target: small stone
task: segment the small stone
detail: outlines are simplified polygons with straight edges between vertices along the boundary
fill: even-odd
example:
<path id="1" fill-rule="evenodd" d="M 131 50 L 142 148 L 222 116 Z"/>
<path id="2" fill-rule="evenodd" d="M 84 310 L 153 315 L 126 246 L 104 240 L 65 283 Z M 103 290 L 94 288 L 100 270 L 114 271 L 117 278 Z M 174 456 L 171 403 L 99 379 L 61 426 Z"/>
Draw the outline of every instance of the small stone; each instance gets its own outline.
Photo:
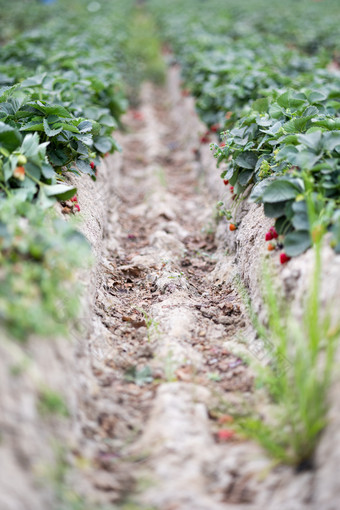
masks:
<path id="1" fill-rule="evenodd" d="M 223 325 L 231 325 L 236 321 L 230 317 L 229 317 L 222 316 L 217 318 L 216 322 Z"/>

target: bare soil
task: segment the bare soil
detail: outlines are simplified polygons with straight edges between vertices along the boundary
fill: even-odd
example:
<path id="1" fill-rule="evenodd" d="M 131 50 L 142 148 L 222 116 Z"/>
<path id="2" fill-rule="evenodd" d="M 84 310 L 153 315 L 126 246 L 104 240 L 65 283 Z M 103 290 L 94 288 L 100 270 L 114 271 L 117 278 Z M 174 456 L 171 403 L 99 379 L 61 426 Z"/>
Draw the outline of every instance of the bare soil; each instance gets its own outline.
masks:
<path id="1" fill-rule="evenodd" d="M 115 171 L 105 197 L 112 204 L 106 233 L 100 285 L 97 294 L 92 332 L 89 342 L 92 379 L 87 381 L 78 419 L 83 432 L 83 443 L 76 453 L 86 467 L 79 473 L 86 499 L 120 508 L 172 510 L 214 510 L 232 508 L 258 508 L 254 504 L 269 503 L 280 484 L 292 476 L 290 468 L 272 468 L 272 463 L 258 447 L 233 432 L 231 414 L 247 410 L 253 399 L 254 375 L 242 356 L 233 347 L 252 333 L 239 296 L 230 279 L 216 275 L 217 263 L 226 255 L 215 239 L 214 199 L 207 190 L 198 158 L 199 147 L 190 147 L 183 136 L 180 116 L 170 115 L 171 106 L 166 91 L 147 84 L 143 89 L 140 110 L 129 112 L 124 120 L 126 132 L 118 136 L 123 149 L 119 171 Z M 309 475 L 304 480 L 305 487 L 298 499 L 308 498 Z"/>

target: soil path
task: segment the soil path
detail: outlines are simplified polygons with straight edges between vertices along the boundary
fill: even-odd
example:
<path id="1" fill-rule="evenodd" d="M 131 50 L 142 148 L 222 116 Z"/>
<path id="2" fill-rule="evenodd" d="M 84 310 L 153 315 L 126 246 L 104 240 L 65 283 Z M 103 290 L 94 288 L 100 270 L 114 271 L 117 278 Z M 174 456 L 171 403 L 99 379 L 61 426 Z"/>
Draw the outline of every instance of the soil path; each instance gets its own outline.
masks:
<path id="1" fill-rule="evenodd" d="M 89 342 L 92 379 L 84 381 L 84 397 L 79 418 L 84 437 L 82 454 L 91 464 L 84 489 L 90 499 L 128 509 L 191 510 L 220 510 L 229 508 L 253 508 L 252 502 L 267 501 L 282 472 L 271 478 L 271 490 L 259 492 L 259 475 L 269 469 L 270 464 L 257 447 L 236 437 L 229 437 L 230 412 L 252 400 L 253 378 L 249 368 L 231 349 L 234 340 L 247 333 L 246 320 L 239 297 L 232 286 L 217 282 L 213 271 L 220 257 L 226 255 L 215 246 L 213 208 L 216 201 L 206 190 L 196 153 L 181 135 L 181 121 L 173 117 L 166 92 L 147 84 L 143 89 L 140 111 L 128 113 L 125 120 L 128 132 L 120 136 L 123 153 L 119 172 L 115 172 L 108 194 L 115 193 L 107 233 L 101 285 L 98 291 L 92 335 Z"/>

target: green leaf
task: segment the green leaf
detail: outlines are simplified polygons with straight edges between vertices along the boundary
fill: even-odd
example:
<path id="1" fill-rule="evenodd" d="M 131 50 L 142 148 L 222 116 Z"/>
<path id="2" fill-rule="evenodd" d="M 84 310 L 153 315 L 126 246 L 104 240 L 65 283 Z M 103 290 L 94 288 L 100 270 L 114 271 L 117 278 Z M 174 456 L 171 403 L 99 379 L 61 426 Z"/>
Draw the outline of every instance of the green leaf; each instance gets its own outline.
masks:
<path id="1" fill-rule="evenodd" d="M 269 101 L 268 98 L 259 98 L 252 103 L 252 109 L 259 112 L 260 113 L 266 113 L 268 110 L 269 105 Z"/>
<path id="2" fill-rule="evenodd" d="M 116 127 L 117 125 L 114 119 L 111 115 L 107 114 L 103 115 L 102 115 L 99 120 L 99 123 L 105 126 L 112 127 Z"/>
<path id="3" fill-rule="evenodd" d="M 263 195 L 263 202 L 273 203 L 285 201 L 293 199 L 299 194 L 300 190 L 294 185 L 290 182 L 286 180 L 277 180 L 270 183 L 267 187 Z"/>
<path id="4" fill-rule="evenodd" d="M 242 186 L 246 186 L 251 180 L 254 172 L 251 170 L 244 170 L 239 174 L 238 179 L 238 183 Z"/>
<path id="5" fill-rule="evenodd" d="M 298 141 L 308 147 L 317 152 L 320 148 L 320 144 L 322 133 L 321 131 L 316 131 L 306 134 L 302 134 L 298 135 Z"/>
<path id="6" fill-rule="evenodd" d="M 33 133 L 35 134 L 30 134 L 26 135 L 22 143 L 20 148 L 21 152 L 27 156 L 28 157 L 34 157 L 38 155 L 39 151 L 39 137 L 37 133 Z"/>
<path id="7" fill-rule="evenodd" d="M 278 234 L 280 235 L 284 235 L 288 233 L 288 232 L 292 230 L 292 226 L 289 220 L 284 216 L 280 216 L 275 222 L 275 228 Z"/>
<path id="8" fill-rule="evenodd" d="M 66 155 L 65 150 L 57 148 L 59 149 L 54 149 L 50 151 L 48 151 L 48 158 L 51 163 L 55 166 L 62 166 L 67 164 L 69 160 L 69 157 L 67 153 Z"/>
<path id="9" fill-rule="evenodd" d="M 283 123 L 283 128 L 287 133 L 291 133 L 294 134 L 298 132 L 303 132 L 301 131 L 305 130 L 306 126 L 309 121 L 309 117 L 300 117 L 289 121 L 284 124 Z"/>
<path id="10" fill-rule="evenodd" d="M 20 131 L 44 131 L 44 124 L 38 121 L 31 121 L 24 125 L 20 128 Z"/>
<path id="11" fill-rule="evenodd" d="M 112 147 L 112 139 L 107 137 L 97 137 L 94 142 L 94 146 L 100 153 L 104 154 L 110 151 Z"/>
<path id="12" fill-rule="evenodd" d="M 86 120 L 84 121 L 83 121 L 77 126 L 80 133 L 92 132 L 92 122 Z"/>
<path id="13" fill-rule="evenodd" d="M 293 214 L 291 221 L 293 225 L 296 230 L 300 230 L 309 231 L 310 227 L 308 216 L 307 205 L 305 201 L 297 201 L 299 202 L 294 202 L 292 206 Z"/>
<path id="14" fill-rule="evenodd" d="M 286 91 L 286 92 L 279 96 L 277 100 L 278 105 L 283 108 L 288 108 L 289 106 L 289 91 Z"/>
<path id="15" fill-rule="evenodd" d="M 264 203 L 264 212 L 267 217 L 272 218 L 278 218 L 285 215 L 285 210 L 287 202 L 283 201 L 284 202 Z"/>
<path id="16" fill-rule="evenodd" d="M 57 184 L 55 185 L 45 186 L 44 189 L 46 196 L 49 197 L 53 196 L 59 199 L 60 200 L 66 200 L 71 198 L 76 194 L 77 190 L 77 188 L 73 186 L 62 184 Z"/>
<path id="17" fill-rule="evenodd" d="M 326 94 L 323 92 L 314 90 L 309 93 L 310 94 L 306 93 L 308 100 L 312 103 L 323 101 L 325 101 L 327 98 L 327 94 Z"/>
<path id="18" fill-rule="evenodd" d="M 307 250 L 311 245 L 311 240 L 309 231 L 301 230 L 297 231 L 291 232 L 285 236 L 284 243 L 285 251 L 288 256 L 293 257 L 301 254 Z"/>
<path id="19" fill-rule="evenodd" d="M 35 108 L 44 113 L 48 115 L 57 115 L 58 117 L 67 118 L 73 118 L 73 115 L 64 107 L 60 105 L 53 105 L 45 104 L 45 105 L 39 102 L 35 103 L 37 104 L 33 104 L 34 108 Z"/>
<path id="20" fill-rule="evenodd" d="M 31 176 L 35 179 L 40 180 L 41 174 L 41 168 L 30 161 L 29 160 L 25 167 L 26 169 L 26 174 Z"/>
<path id="21" fill-rule="evenodd" d="M 290 145 L 284 145 L 282 149 L 278 152 L 276 157 L 278 161 L 286 160 L 290 162 L 295 161 L 295 158 L 298 153 L 298 149 L 293 145 L 288 144 Z"/>
<path id="22" fill-rule="evenodd" d="M 44 129 L 47 136 L 51 137 L 55 136 L 61 132 L 63 128 L 62 126 L 55 129 L 50 128 L 50 127 L 46 119 L 44 117 L 43 121 Z"/>
<path id="23" fill-rule="evenodd" d="M 53 126 L 57 129 L 60 128 L 63 130 L 69 131 L 75 133 L 79 133 L 79 131 L 77 127 L 72 124 L 68 124 L 63 122 L 58 122 Z"/>
<path id="24" fill-rule="evenodd" d="M 258 158 L 257 157 L 253 152 L 249 151 L 245 151 L 243 152 L 237 156 L 236 161 L 235 159 L 236 164 L 242 168 L 250 169 L 254 169 Z"/>
<path id="25" fill-rule="evenodd" d="M 266 188 L 270 183 L 271 182 L 269 179 L 265 179 L 261 181 L 255 184 L 255 185 L 252 189 L 249 199 L 250 202 L 260 202 L 262 198 L 264 192 Z"/>
<path id="26" fill-rule="evenodd" d="M 56 174 L 52 166 L 47 163 L 43 163 L 42 166 L 42 175 L 43 175 L 45 179 L 52 179 Z"/>
<path id="27" fill-rule="evenodd" d="M 79 159 L 78 158 L 75 162 L 77 167 L 81 172 L 85 174 L 94 175 L 94 172 L 91 167 L 89 162 Z"/>
<path id="28" fill-rule="evenodd" d="M 324 149 L 331 152 L 336 148 L 334 147 L 340 146 L 340 132 L 332 131 L 331 132 L 323 133 L 323 145 Z"/>
<path id="29" fill-rule="evenodd" d="M 0 121 L 0 146 L 6 149 L 11 152 L 17 148 L 21 143 L 22 137 L 18 130 Z"/>

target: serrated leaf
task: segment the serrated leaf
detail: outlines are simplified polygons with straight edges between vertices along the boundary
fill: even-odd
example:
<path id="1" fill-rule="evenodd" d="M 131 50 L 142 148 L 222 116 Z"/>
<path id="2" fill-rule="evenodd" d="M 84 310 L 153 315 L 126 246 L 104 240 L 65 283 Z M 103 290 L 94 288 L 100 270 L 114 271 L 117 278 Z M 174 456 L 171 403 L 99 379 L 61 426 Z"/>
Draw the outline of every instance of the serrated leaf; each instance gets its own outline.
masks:
<path id="1" fill-rule="evenodd" d="M 285 215 L 285 211 L 287 202 L 283 201 L 284 202 L 264 203 L 264 210 L 265 216 L 269 217 L 270 218 L 278 218 Z"/>
<path id="2" fill-rule="evenodd" d="M 239 174 L 238 178 L 238 182 L 241 186 L 245 186 L 250 182 L 254 172 L 252 171 L 254 170 L 244 170 Z"/>
<path id="3" fill-rule="evenodd" d="M 285 201 L 293 199 L 301 192 L 297 188 L 297 187 L 290 182 L 286 180 L 277 180 L 270 183 L 265 190 L 263 196 L 263 202 L 273 203 Z"/>
<path id="4" fill-rule="evenodd" d="M 238 155 L 235 161 L 237 165 L 241 167 L 241 168 L 250 169 L 254 169 L 258 158 L 257 157 L 253 152 L 249 151 L 244 151 Z"/>
<path id="5" fill-rule="evenodd" d="M 45 179 L 51 179 L 55 176 L 57 175 L 54 170 L 52 166 L 47 163 L 43 162 L 45 163 L 42 163 L 42 175 L 43 175 Z"/>
<path id="6" fill-rule="evenodd" d="M 94 146 L 100 153 L 104 154 L 111 151 L 112 145 L 112 139 L 107 137 L 99 137 L 94 140 Z"/>
<path id="7" fill-rule="evenodd" d="M 75 195 L 77 191 L 76 187 L 64 184 L 58 184 L 54 185 L 44 186 L 44 190 L 48 198 L 52 196 L 57 198 L 60 200 L 66 200 L 71 198 Z"/>
<path id="8" fill-rule="evenodd" d="M 266 113 L 268 110 L 269 105 L 269 101 L 268 98 L 259 98 L 252 103 L 252 109 L 259 112 L 260 113 Z"/>
<path id="9" fill-rule="evenodd" d="M 75 163 L 76 163 L 77 167 L 81 172 L 85 174 L 94 175 L 94 172 L 91 167 L 89 162 L 79 159 L 77 159 Z"/>
<path id="10" fill-rule="evenodd" d="M 291 133 L 293 134 L 304 131 L 306 127 L 306 126 L 310 119 L 309 117 L 299 117 L 289 121 L 284 124 L 283 123 L 283 128 L 287 133 Z"/>
<path id="11" fill-rule="evenodd" d="M 79 133 L 79 131 L 77 127 L 72 124 L 68 124 L 63 122 L 56 122 L 54 126 L 56 129 L 61 127 L 61 130 L 69 131 L 73 133 Z"/>
<path id="12" fill-rule="evenodd" d="M 16 149 L 21 143 L 22 137 L 18 130 L 0 121 L 0 147 L 4 147 L 6 149 L 10 152 Z"/>
<path id="13" fill-rule="evenodd" d="M 323 134 L 323 148 L 328 151 L 332 151 L 338 146 L 340 146 L 340 132 L 332 131 Z"/>
<path id="14" fill-rule="evenodd" d="M 33 133 L 35 134 L 30 134 L 26 135 L 21 145 L 21 149 L 22 153 L 26 155 L 28 157 L 33 157 L 37 155 L 39 151 L 39 137 L 37 133 Z"/>
<path id="15" fill-rule="evenodd" d="M 44 117 L 43 121 L 44 129 L 47 136 L 51 137 L 55 136 L 61 132 L 63 128 L 62 126 L 55 129 L 50 128 L 50 127 L 46 119 Z"/>
<path id="16" fill-rule="evenodd" d="M 304 231 L 294 231 L 287 234 L 284 239 L 284 244 L 285 252 L 288 256 L 292 257 L 297 256 L 301 254 L 307 250 L 311 245 L 311 240 L 309 231 L 302 230 Z"/>
<path id="17" fill-rule="evenodd" d="M 91 132 L 93 127 L 92 122 L 91 122 L 87 120 L 83 121 L 77 126 L 80 133 L 82 133 Z"/>
<path id="18" fill-rule="evenodd" d="M 58 117 L 65 118 L 73 118 L 73 116 L 66 108 L 61 105 L 55 105 L 43 104 L 39 102 L 38 102 L 34 104 L 33 103 L 34 109 L 35 108 L 48 115 L 57 115 Z"/>
<path id="19" fill-rule="evenodd" d="M 306 134 L 302 134 L 298 135 L 298 141 L 313 150 L 318 151 L 320 148 L 320 144 L 322 133 L 321 131 L 314 131 L 314 132 Z"/>
<path id="20" fill-rule="evenodd" d="M 24 125 L 20 128 L 20 131 L 29 131 L 27 132 L 34 131 L 40 131 L 38 132 L 44 131 L 44 125 L 42 122 L 36 121 L 31 121 Z"/>

